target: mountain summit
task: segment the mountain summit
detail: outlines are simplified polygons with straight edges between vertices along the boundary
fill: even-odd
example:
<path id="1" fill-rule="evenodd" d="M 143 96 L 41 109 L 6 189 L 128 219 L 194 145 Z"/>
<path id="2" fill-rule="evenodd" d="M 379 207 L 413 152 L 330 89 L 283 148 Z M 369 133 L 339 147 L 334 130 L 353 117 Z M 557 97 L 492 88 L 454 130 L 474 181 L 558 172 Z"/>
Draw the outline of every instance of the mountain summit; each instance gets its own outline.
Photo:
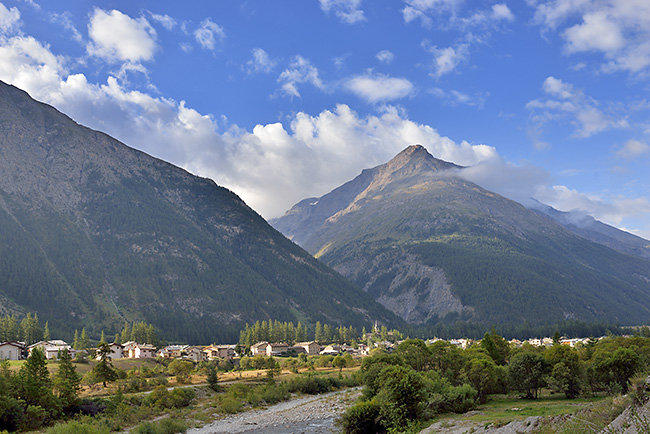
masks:
<path id="1" fill-rule="evenodd" d="M 121 329 L 126 321 L 144 321 L 154 324 L 166 339 L 196 342 L 235 341 L 244 323 L 265 319 L 308 323 L 322 322 L 361 326 L 377 320 L 394 326 L 399 320 L 362 291 L 278 233 L 236 195 L 208 179 L 198 178 L 179 168 L 131 148 L 102 133 L 80 126 L 50 106 L 33 101 L 25 92 L 0 82 L 0 304 L 3 313 L 35 312 L 48 321 L 53 334 L 68 333 L 85 326 L 91 336 Z"/>
<path id="2" fill-rule="evenodd" d="M 596 321 L 644 322 L 650 314 L 650 262 L 638 257 L 632 257 L 581 237 L 544 215 L 487 190 L 458 176 L 462 167 L 433 158 L 422 146 L 414 145 L 407 148 L 386 164 L 365 170 L 356 178 L 320 198 L 309 198 L 298 203 L 282 217 L 270 222 L 279 230 L 324 262 L 353 280 L 385 306 L 411 323 L 431 323 L 445 318 L 449 321 L 460 319 L 491 324 L 528 322 L 532 324 L 550 323 L 568 319 Z"/>

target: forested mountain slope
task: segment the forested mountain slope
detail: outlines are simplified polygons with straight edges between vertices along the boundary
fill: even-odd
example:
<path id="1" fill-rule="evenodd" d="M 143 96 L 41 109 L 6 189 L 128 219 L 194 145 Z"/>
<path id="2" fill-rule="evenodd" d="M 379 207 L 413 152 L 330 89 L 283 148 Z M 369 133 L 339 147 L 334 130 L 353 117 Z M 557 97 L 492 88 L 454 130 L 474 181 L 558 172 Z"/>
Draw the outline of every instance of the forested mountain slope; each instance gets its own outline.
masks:
<path id="1" fill-rule="evenodd" d="M 459 176 L 460 167 L 435 159 L 421 145 L 410 146 L 386 164 L 364 171 L 356 178 L 320 198 L 311 198 L 300 202 L 272 224 L 321 260 L 353 280 L 383 304 L 411 323 L 432 323 L 444 318 L 448 321 L 465 320 L 489 324 L 519 323 L 546 324 L 569 319 L 629 323 L 645 323 L 650 317 L 650 260 L 628 255 L 582 237 L 568 230 L 548 217 L 482 188 Z"/>
<path id="2" fill-rule="evenodd" d="M 133 149 L 100 132 L 80 126 L 50 106 L 36 102 L 20 89 L 0 83 L 0 302 L 4 313 L 32 311 L 48 322 L 53 334 L 71 334 L 74 329 L 86 327 L 92 336 L 121 329 L 125 321 L 145 321 L 156 325 L 163 337 L 197 343 L 236 341 L 243 324 L 261 319 L 314 323 L 318 320 L 332 324 L 365 325 L 377 320 L 395 326 L 400 321 L 365 293 L 278 233 L 234 194 L 209 180 L 196 177 L 177 167 Z"/>

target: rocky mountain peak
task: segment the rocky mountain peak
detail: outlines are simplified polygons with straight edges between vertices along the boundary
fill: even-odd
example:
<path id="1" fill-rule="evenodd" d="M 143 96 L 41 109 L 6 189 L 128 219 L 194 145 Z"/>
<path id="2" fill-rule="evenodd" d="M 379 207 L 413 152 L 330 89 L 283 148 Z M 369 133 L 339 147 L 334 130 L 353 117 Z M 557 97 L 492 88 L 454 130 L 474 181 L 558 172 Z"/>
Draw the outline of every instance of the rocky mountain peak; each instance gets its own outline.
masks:
<path id="1" fill-rule="evenodd" d="M 379 171 L 383 176 L 398 177 L 405 177 L 422 174 L 462 168 L 463 167 L 436 158 L 428 152 L 426 148 L 419 144 L 415 144 L 407 147 L 387 163 L 379 167 Z"/>

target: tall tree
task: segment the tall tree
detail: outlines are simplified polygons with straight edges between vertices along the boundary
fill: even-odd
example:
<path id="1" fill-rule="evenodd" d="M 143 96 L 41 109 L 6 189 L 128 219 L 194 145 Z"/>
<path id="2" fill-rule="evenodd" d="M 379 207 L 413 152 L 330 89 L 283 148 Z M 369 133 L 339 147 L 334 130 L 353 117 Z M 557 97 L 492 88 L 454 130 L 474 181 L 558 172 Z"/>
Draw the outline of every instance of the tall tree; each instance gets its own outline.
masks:
<path id="1" fill-rule="evenodd" d="M 113 365 L 110 357 L 111 351 L 110 345 L 106 343 L 100 343 L 97 347 L 97 355 L 99 359 L 97 364 L 94 366 L 92 370 L 100 381 L 102 382 L 104 387 L 106 387 L 108 382 L 115 381 L 117 378 L 117 373 Z"/>
<path id="2" fill-rule="evenodd" d="M 70 353 L 66 350 L 60 350 L 57 357 L 59 364 L 59 368 L 54 378 L 54 389 L 60 399 L 63 409 L 67 411 L 71 411 L 75 409 L 79 402 L 79 396 L 81 377 L 77 372 L 75 367 L 72 363 Z"/>

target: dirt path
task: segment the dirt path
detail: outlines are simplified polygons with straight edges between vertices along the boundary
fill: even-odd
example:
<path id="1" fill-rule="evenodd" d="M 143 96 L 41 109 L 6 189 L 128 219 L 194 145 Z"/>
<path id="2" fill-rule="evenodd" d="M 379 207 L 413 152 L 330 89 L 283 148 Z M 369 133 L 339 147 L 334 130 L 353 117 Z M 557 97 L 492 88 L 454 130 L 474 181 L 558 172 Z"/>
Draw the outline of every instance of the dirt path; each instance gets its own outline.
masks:
<path id="1" fill-rule="evenodd" d="M 274 434 L 307 433 L 320 434 L 331 433 L 335 431 L 334 421 L 350 405 L 360 396 L 360 388 L 355 388 L 321 395 L 295 399 L 274 405 L 262 410 L 253 410 L 229 416 L 202 427 L 188 430 L 187 434 L 245 433 L 250 434 L 262 433 L 267 434 Z"/>

